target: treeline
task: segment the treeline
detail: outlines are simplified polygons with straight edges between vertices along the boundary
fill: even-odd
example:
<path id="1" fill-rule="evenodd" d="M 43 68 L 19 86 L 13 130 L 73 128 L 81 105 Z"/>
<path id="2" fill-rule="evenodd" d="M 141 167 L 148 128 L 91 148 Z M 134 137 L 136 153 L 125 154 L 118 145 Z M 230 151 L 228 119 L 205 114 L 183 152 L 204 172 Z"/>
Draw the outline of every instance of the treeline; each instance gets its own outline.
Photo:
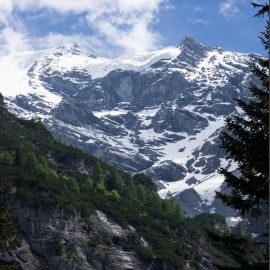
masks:
<path id="1" fill-rule="evenodd" d="M 90 174 L 85 174 L 77 172 L 70 174 L 64 174 L 58 169 L 56 165 L 49 161 L 45 155 L 36 155 L 33 151 L 17 149 L 10 151 L 0 150 L 0 161 L 1 175 L 11 179 L 17 187 L 19 196 L 24 199 L 33 206 L 47 206 L 56 204 L 69 210 L 78 210 L 86 212 L 94 209 L 92 200 L 93 192 L 120 202 L 122 198 L 127 199 L 142 207 L 154 207 L 161 210 L 166 215 L 176 219 L 183 220 L 184 215 L 179 206 L 172 198 L 163 200 L 157 195 L 155 186 L 150 178 L 142 174 L 137 174 L 133 178 L 127 175 L 125 180 L 113 166 L 108 170 L 109 167 L 103 167 L 102 163 L 97 161 Z"/>
<path id="2" fill-rule="evenodd" d="M 23 201 L 32 207 L 43 208 L 60 206 L 71 212 L 77 211 L 83 216 L 92 214 L 98 209 L 114 219 L 123 227 L 130 225 L 135 227 L 138 234 L 143 236 L 151 244 L 149 248 L 135 245 L 126 248 L 135 251 L 146 260 L 151 260 L 155 258 L 164 258 L 175 265 L 183 264 L 184 260 L 184 255 L 189 253 L 190 247 L 182 249 L 189 240 L 190 235 L 180 232 L 188 230 L 184 215 L 179 206 L 173 199 L 162 200 L 156 192 L 156 188 L 151 179 L 142 174 L 132 176 L 100 161 L 71 146 L 67 146 L 54 140 L 45 128 L 39 123 L 17 119 L 11 115 L 4 109 L 0 109 L 0 183 L 7 183 L 13 189 L 14 193 L 6 192 L 6 188 L 0 188 L 0 198 L 10 194 Z M 0 226 L 6 227 L 5 224 L 9 224 L 11 220 L 7 218 Z M 194 230 L 193 234 L 201 237 L 199 231 Z M 6 211 L 8 205 L 3 205 L 2 212 Z"/>
<path id="3" fill-rule="evenodd" d="M 149 243 L 149 247 L 142 246 L 137 240 L 126 243 L 125 250 L 134 250 L 144 261 L 165 261 L 180 268 L 185 266 L 188 260 L 189 265 L 194 268 L 198 267 L 204 249 L 208 250 L 208 254 L 215 265 L 239 266 L 238 251 L 231 252 L 220 240 L 207 235 L 207 230 L 192 219 L 186 218 L 178 204 L 171 198 L 162 200 L 157 193 L 155 185 L 150 178 L 142 174 L 132 176 L 107 164 L 80 150 L 56 141 L 41 123 L 17 119 L 3 108 L 0 109 L 0 229 L 5 235 L 1 235 L 0 248 L 6 252 L 16 246 L 21 236 L 16 229 L 16 201 L 22 201 L 31 207 L 42 209 L 61 207 L 72 213 L 77 212 L 83 217 L 93 215 L 97 209 L 105 213 L 123 227 L 135 227 L 135 238 L 142 237 Z M 250 258 L 250 254 L 244 254 L 240 260 L 248 262 Z M 96 240 L 92 238 L 92 245 L 96 245 Z"/>

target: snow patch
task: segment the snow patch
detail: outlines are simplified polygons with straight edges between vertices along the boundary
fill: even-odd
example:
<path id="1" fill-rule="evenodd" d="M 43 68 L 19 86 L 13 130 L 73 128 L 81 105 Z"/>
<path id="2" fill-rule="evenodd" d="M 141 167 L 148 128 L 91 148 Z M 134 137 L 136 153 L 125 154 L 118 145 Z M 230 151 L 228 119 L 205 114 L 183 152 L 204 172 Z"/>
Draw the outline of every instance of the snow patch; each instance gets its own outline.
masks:
<path id="1" fill-rule="evenodd" d="M 30 51 L 19 53 L 14 53 L 6 56 L 0 57 L 0 91 L 5 97 L 9 98 L 13 98 L 18 95 L 26 95 L 32 94 L 37 96 L 43 100 L 49 107 L 53 108 L 61 102 L 62 98 L 58 95 L 51 92 L 39 84 L 31 85 L 31 81 L 28 72 L 32 67 L 34 63 L 39 61 L 43 57 L 51 51 L 48 50 L 34 52 Z"/>
<path id="2" fill-rule="evenodd" d="M 226 222 L 229 227 L 235 227 L 239 222 L 243 220 L 242 217 L 238 216 L 240 217 L 228 217 L 226 218 Z"/>
<path id="3" fill-rule="evenodd" d="M 100 58 L 92 59 L 85 68 L 93 79 L 100 78 L 106 76 L 110 72 L 114 70 L 128 70 L 140 72 L 149 68 L 158 61 L 167 59 L 171 60 L 178 56 L 181 52 L 180 48 L 176 47 L 170 47 L 158 50 L 138 55 L 125 57 L 121 57 L 116 59 Z"/>

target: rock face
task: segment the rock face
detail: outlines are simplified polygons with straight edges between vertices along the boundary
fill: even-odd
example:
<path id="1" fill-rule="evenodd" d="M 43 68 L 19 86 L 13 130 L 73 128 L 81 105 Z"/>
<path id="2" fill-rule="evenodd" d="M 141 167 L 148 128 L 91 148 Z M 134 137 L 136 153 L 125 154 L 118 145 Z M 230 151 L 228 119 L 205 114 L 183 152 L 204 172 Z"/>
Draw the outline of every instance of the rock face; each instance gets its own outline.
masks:
<path id="1" fill-rule="evenodd" d="M 72 214 L 60 208 L 45 210 L 41 210 L 33 209 L 22 204 L 18 210 L 17 219 L 18 225 L 25 239 L 19 247 L 8 255 L 0 255 L 0 261 L 8 263 L 14 261 L 18 262 L 23 269 L 28 270 L 40 268 L 53 270 L 54 269 L 85 269 L 146 269 L 146 263 L 139 259 L 135 252 L 129 252 L 124 249 L 125 244 L 138 241 L 142 245 L 148 245 L 145 241 L 137 235 L 135 229 L 123 229 L 117 224 L 107 218 L 106 215 L 99 211 L 87 218 L 83 218 L 78 214 Z"/>
<path id="2" fill-rule="evenodd" d="M 168 261 L 160 261 L 148 262 L 140 257 L 133 251 L 129 251 L 128 247 L 134 244 L 140 246 L 148 247 L 148 243 L 143 238 L 139 236 L 134 228 L 130 226 L 125 230 L 99 210 L 90 216 L 86 217 L 82 217 L 79 213 L 71 213 L 60 208 L 42 209 L 35 209 L 21 203 L 17 210 L 17 224 L 19 232 L 24 236 L 19 246 L 7 253 L 0 253 L 0 263 L 7 265 L 14 263 L 19 264 L 21 270 L 27 270 L 45 269 L 56 270 L 69 270 L 73 269 L 84 270 L 126 270 L 130 269 L 139 270 L 149 269 L 156 270 L 180 270 L 180 268 L 172 266 Z M 206 270 L 215 270 L 216 268 L 211 261 L 208 253 L 204 252 L 203 256 L 198 256 L 192 259 L 197 260 L 197 269 Z M 188 267 L 191 270 L 196 268 Z"/>
<path id="3" fill-rule="evenodd" d="M 144 173 L 151 177 L 152 179 L 157 181 L 160 180 L 167 181 L 167 182 L 180 180 L 184 179 L 187 173 L 187 170 L 182 166 L 173 162 L 174 161 L 163 161 L 158 164 L 158 166 L 152 167 L 144 171 Z"/>
<path id="4" fill-rule="evenodd" d="M 250 98 L 246 87 L 251 79 L 248 63 L 254 60 L 256 55 L 230 52 L 200 44 L 190 37 L 186 37 L 178 47 L 165 49 L 135 56 L 112 59 L 99 58 L 84 52 L 77 47 L 68 48 L 60 47 L 55 50 L 28 53 L 0 58 L 0 81 L 5 81 L 5 88 L 1 88 L 8 108 L 19 116 L 26 118 L 39 117 L 55 136 L 131 173 L 146 172 L 159 182 L 160 195 L 165 197 L 168 191 L 179 200 L 187 213 L 199 213 L 203 211 L 218 211 L 214 204 L 214 191 L 221 188 L 223 181 L 217 170 L 220 165 L 235 170 L 235 165 L 225 160 L 225 154 L 218 146 L 220 133 L 224 126 L 226 117 L 233 113 L 240 113 L 233 98 L 239 97 L 243 99 Z M 22 78 L 18 90 L 16 81 L 6 81 L 6 72 L 18 74 L 18 78 Z M 187 195 L 180 193 L 191 188 L 196 194 L 189 200 Z M 226 215 L 233 216 L 235 212 L 225 210 Z M 189 204 L 194 206 L 190 212 Z"/>

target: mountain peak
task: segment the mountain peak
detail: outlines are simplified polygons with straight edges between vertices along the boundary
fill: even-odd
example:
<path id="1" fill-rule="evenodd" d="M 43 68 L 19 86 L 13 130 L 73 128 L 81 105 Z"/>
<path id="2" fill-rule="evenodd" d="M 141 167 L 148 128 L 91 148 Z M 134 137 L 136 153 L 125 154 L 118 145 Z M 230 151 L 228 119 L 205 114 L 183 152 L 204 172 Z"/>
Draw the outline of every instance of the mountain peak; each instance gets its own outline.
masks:
<path id="1" fill-rule="evenodd" d="M 189 36 L 185 36 L 182 41 L 180 45 L 183 49 L 186 48 L 192 50 L 200 49 L 204 49 L 204 50 L 208 48 L 208 47 L 203 44 L 198 42 L 193 38 Z"/>
<path id="2" fill-rule="evenodd" d="M 79 54 L 83 52 L 83 51 L 80 46 L 76 43 L 74 43 L 70 46 L 69 51 L 75 54 Z"/>
<path id="3" fill-rule="evenodd" d="M 189 36 L 184 36 L 184 38 L 182 40 L 181 44 L 192 43 L 197 44 L 198 43 L 193 37 Z"/>
<path id="4" fill-rule="evenodd" d="M 68 53 L 69 52 L 73 54 L 81 54 L 85 52 L 81 49 L 81 48 L 77 43 L 73 43 L 68 49 Z"/>
<path id="5" fill-rule="evenodd" d="M 70 52 L 75 55 L 77 55 L 84 54 L 91 58 L 97 58 L 97 56 L 95 56 L 95 55 L 84 50 L 76 43 L 73 43 L 69 50 L 69 52 Z"/>
<path id="6" fill-rule="evenodd" d="M 57 55 L 68 54 L 66 53 L 73 55 L 85 55 L 91 58 L 97 58 L 96 56 L 84 50 L 76 43 L 72 43 L 71 45 L 59 45 L 56 49 L 56 53 Z"/>

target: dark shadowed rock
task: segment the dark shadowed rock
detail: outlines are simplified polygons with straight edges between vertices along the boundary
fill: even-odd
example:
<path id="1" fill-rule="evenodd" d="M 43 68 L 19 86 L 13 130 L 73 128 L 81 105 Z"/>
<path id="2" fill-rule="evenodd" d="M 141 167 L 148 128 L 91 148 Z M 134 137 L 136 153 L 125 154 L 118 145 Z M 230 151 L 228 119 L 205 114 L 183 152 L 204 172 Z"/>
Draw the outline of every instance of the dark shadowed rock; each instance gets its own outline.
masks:
<path id="1" fill-rule="evenodd" d="M 221 159 L 226 156 L 219 146 L 223 120 L 233 113 L 239 114 L 234 98 L 248 100 L 250 95 L 247 89 L 247 84 L 254 79 L 250 74 L 248 63 L 253 61 L 257 55 L 226 52 L 221 49 L 208 47 L 186 36 L 179 46 L 161 57 L 160 52 L 128 58 L 127 63 L 132 63 L 138 60 L 138 66 L 134 67 L 125 63 L 122 66 L 120 59 L 108 60 L 108 66 L 97 65 L 92 71 L 90 65 L 76 65 L 71 68 L 65 68 L 62 64 L 66 58 L 72 62 L 72 56 L 80 56 L 87 63 L 92 63 L 96 57 L 85 52 L 76 46 L 71 48 L 59 47 L 54 52 L 35 58 L 29 69 L 25 71 L 31 92 L 6 99 L 7 106 L 18 115 L 29 119 L 40 117 L 54 136 L 63 140 L 69 144 L 77 146 L 103 160 L 134 174 L 146 170 L 156 179 L 171 181 L 180 180 L 192 185 L 202 175 L 216 173 Z M 177 153 L 184 164 L 162 164 L 157 167 L 161 160 L 177 158 Z M 40 86 L 58 97 L 63 102 L 57 103 L 41 91 Z M 199 211 L 210 211 L 211 207 L 207 207 L 197 204 Z M 99 75 L 99 70 L 104 68 L 104 75 Z M 144 67 L 149 58 L 149 64 Z"/>
<path id="2" fill-rule="evenodd" d="M 200 213 L 199 206 L 202 202 L 202 201 L 197 192 L 192 188 L 191 188 L 183 191 L 177 195 L 176 194 L 175 198 L 179 203 L 180 204 L 182 209 L 184 210 L 187 215 L 191 217 L 199 213 Z"/>
<path id="3" fill-rule="evenodd" d="M 4 99 L 2 94 L 0 92 L 0 107 L 3 107 L 4 105 Z"/>
<path id="4" fill-rule="evenodd" d="M 184 178 L 187 172 L 187 170 L 182 166 L 172 161 L 165 161 L 161 162 L 157 165 L 146 170 L 145 173 L 146 174 L 151 177 L 155 180 L 171 181 L 175 181 L 180 180 Z"/>
<path id="5" fill-rule="evenodd" d="M 167 109 L 161 109 L 154 117 L 152 121 L 151 127 L 157 132 L 161 132 L 165 130 L 167 130 L 175 132 L 186 132 L 190 134 L 197 134 L 196 129 L 198 130 L 197 131 L 202 128 L 205 128 L 208 124 L 208 123 L 207 119 L 197 114 L 178 108 L 174 110 L 170 108 L 165 108 Z"/>

